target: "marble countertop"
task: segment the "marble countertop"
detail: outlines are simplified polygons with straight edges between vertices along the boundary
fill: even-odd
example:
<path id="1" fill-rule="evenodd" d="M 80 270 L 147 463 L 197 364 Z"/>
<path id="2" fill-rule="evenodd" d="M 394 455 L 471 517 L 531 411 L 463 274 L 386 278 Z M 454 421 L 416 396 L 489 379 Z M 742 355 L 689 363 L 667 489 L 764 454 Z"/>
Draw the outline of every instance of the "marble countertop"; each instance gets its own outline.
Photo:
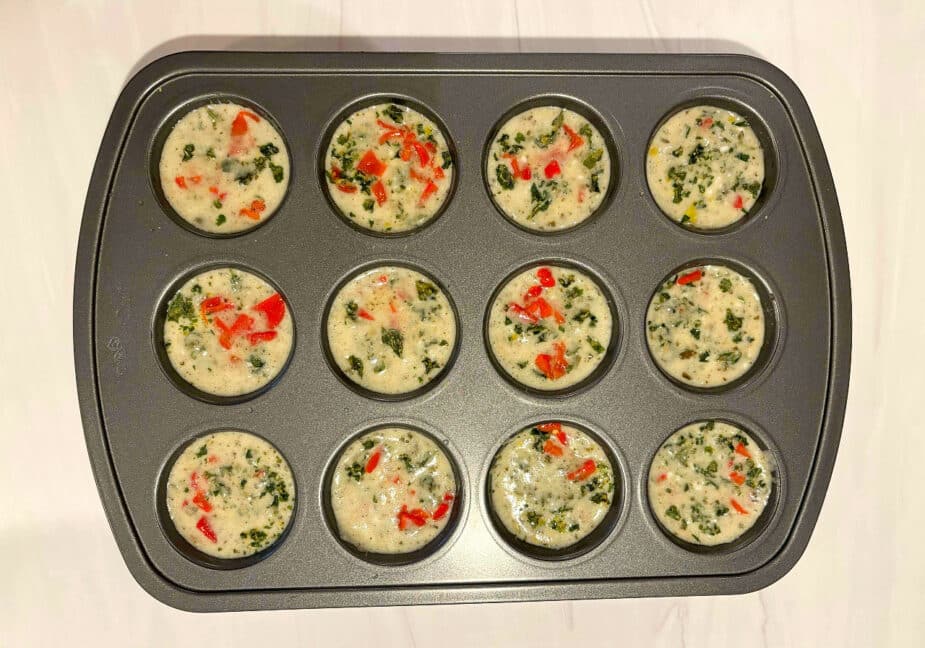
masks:
<path id="1" fill-rule="evenodd" d="M 920 491 L 918 466 L 925 451 L 925 427 L 913 412 L 923 390 L 925 302 L 916 296 L 918 254 L 925 241 L 925 222 L 917 207 L 925 131 L 917 121 L 925 111 L 925 75 L 920 48 L 925 32 L 925 3 L 900 1 L 755 3 L 718 0 L 701 9 L 688 2 L 642 0 L 638 3 L 475 0 L 458 4 L 359 1 L 137 2 L 88 0 L 67 2 L 5 2 L 0 5 L 0 119 L 4 127 L 0 192 L 6 205 L 0 260 L 0 301 L 13 306 L 0 325 L 0 411 L 3 445 L 0 461 L 0 569 L 5 587 L 0 599 L 0 646 L 121 645 L 206 645 L 451 646 L 641 645 L 902 646 L 918 644 L 925 629 L 925 552 L 921 551 L 925 509 L 912 499 Z M 71 301 L 76 241 L 87 184 L 108 114 L 123 84 L 141 64 L 177 50 L 227 49 L 645 52 L 732 52 L 759 55 L 788 72 L 808 98 L 828 154 L 842 207 L 852 271 L 854 332 L 851 389 L 841 447 L 827 499 L 804 557 L 788 575 L 763 591 L 744 596 L 300 611 L 199 615 L 177 611 L 154 600 L 136 584 L 123 564 L 103 514 L 84 447 L 72 366 Z"/>

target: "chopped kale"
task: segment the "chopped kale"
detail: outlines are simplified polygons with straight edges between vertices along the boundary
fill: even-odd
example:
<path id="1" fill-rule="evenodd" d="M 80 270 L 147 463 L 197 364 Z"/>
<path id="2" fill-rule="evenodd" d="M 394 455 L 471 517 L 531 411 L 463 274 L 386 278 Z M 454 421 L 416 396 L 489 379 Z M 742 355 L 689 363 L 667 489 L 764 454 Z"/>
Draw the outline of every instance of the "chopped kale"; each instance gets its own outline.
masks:
<path id="1" fill-rule="evenodd" d="M 496 168 L 496 175 L 499 185 L 504 189 L 509 190 L 514 188 L 514 179 L 507 164 L 499 164 Z"/>
<path id="2" fill-rule="evenodd" d="M 362 360 L 356 356 L 350 355 L 348 359 L 350 366 L 350 370 L 358 374 L 359 377 L 362 378 L 364 374 L 364 365 Z"/>
<path id="3" fill-rule="evenodd" d="M 207 447 L 204 443 L 199 449 L 196 454 L 196 458 L 200 458 L 204 456 L 208 453 Z"/>
<path id="4" fill-rule="evenodd" d="M 358 482 L 360 481 L 364 473 L 364 468 L 360 463 L 354 462 L 349 466 L 345 468 L 345 471 L 349 477 L 353 479 Z"/>
<path id="5" fill-rule="evenodd" d="M 434 284 L 421 280 L 416 280 L 416 288 L 419 300 L 425 301 L 430 300 L 434 300 L 439 293 L 439 289 Z"/>
<path id="6" fill-rule="evenodd" d="M 271 142 L 258 147 L 262 155 L 268 158 L 274 155 L 279 152 L 279 148 Z"/>
<path id="7" fill-rule="evenodd" d="M 423 362 L 425 369 L 425 374 L 429 374 L 433 370 L 439 368 L 441 365 L 436 361 L 430 358 L 425 356 Z"/>
<path id="8" fill-rule="evenodd" d="M 190 143 L 185 145 L 183 150 L 182 161 L 187 161 L 192 159 L 195 150 L 195 146 Z"/>
<path id="9" fill-rule="evenodd" d="M 194 323 L 197 319 L 196 311 L 191 299 L 178 292 L 171 301 L 168 306 L 167 313 L 167 317 L 168 321 L 178 322 L 182 317 Z"/>
<path id="10" fill-rule="evenodd" d="M 726 315 L 724 321 L 726 325 L 728 330 L 733 332 L 738 331 L 741 327 L 743 323 L 743 317 L 738 317 L 733 314 L 730 309 L 726 308 Z"/>
<path id="11" fill-rule="evenodd" d="M 399 124 L 403 123 L 404 112 L 400 107 L 394 104 L 390 104 L 383 112 L 391 119 L 396 123 Z"/>
<path id="12" fill-rule="evenodd" d="M 589 169 L 593 169 L 595 166 L 601 159 L 603 155 L 603 149 L 594 149 L 587 154 L 583 160 L 583 165 Z"/>
<path id="13" fill-rule="evenodd" d="M 357 321 L 357 315 L 359 307 L 355 302 L 351 300 L 347 303 L 345 307 L 346 313 L 347 318 L 353 321 Z"/>
<path id="14" fill-rule="evenodd" d="M 728 278 L 725 277 L 720 280 L 719 285 L 721 291 L 727 293 L 731 292 L 732 288 L 732 281 Z"/>
<path id="15" fill-rule="evenodd" d="M 404 340 L 403 335 L 398 329 L 382 329 L 381 339 L 383 343 L 390 347 L 398 357 L 402 357 Z"/>

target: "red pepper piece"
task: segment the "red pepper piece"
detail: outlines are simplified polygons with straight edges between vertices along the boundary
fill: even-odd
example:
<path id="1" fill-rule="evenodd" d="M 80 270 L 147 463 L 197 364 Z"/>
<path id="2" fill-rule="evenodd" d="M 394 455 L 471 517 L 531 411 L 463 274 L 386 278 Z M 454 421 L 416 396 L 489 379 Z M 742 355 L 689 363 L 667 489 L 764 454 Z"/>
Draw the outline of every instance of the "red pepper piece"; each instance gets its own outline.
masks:
<path id="1" fill-rule="evenodd" d="M 706 129 L 706 128 L 710 128 L 714 122 L 713 118 L 712 117 L 708 117 L 704 119 L 703 119 L 701 123 L 701 126 Z"/>
<path id="2" fill-rule="evenodd" d="M 555 280 L 550 269 L 546 267 L 542 267 L 537 270 L 536 275 L 540 282 L 543 287 L 553 287 L 555 284 Z"/>
<path id="3" fill-rule="evenodd" d="M 259 342 L 270 341 L 277 337 L 277 331 L 261 331 L 248 334 L 248 340 L 252 346 L 261 343 Z"/>
<path id="4" fill-rule="evenodd" d="M 554 435 L 563 445 L 567 445 L 567 436 L 562 427 L 562 424 L 558 422 L 548 422 L 546 423 L 541 423 L 535 427 L 540 430 Z"/>
<path id="5" fill-rule="evenodd" d="M 219 318 L 215 318 L 213 322 L 220 330 L 219 342 L 222 347 L 226 349 L 231 348 L 234 337 L 249 330 L 253 325 L 254 319 L 244 314 L 240 314 L 230 327 Z"/>
<path id="6" fill-rule="evenodd" d="M 515 303 L 511 303 L 509 306 L 509 312 L 511 312 L 519 319 L 527 323 L 536 323 L 539 319 L 536 317 L 521 306 Z"/>
<path id="7" fill-rule="evenodd" d="M 217 543 L 217 537 L 214 531 L 211 527 L 206 517 L 205 516 L 201 516 L 196 525 L 196 528 L 208 539 L 213 543 Z"/>
<path id="8" fill-rule="evenodd" d="M 435 509 L 432 515 L 432 519 L 439 520 L 443 518 L 448 512 L 450 508 L 449 504 L 445 502 L 441 502 Z"/>
<path id="9" fill-rule="evenodd" d="M 375 320 L 374 316 L 364 309 L 359 309 L 357 312 L 358 316 L 364 319 L 371 321 Z"/>
<path id="10" fill-rule="evenodd" d="M 546 318 L 552 316 L 559 325 L 565 322 L 565 318 L 559 311 L 554 308 L 543 298 L 539 297 L 528 304 L 526 308 L 529 313 L 539 318 Z"/>
<path id="11" fill-rule="evenodd" d="M 657 482 L 661 483 L 667 479 L 667 475 L 666 473 L 662 473 L 658 476 L 657 481 Z"/>
<path id="12" fill-rule="evenodd" d="M 272 329 L 276 328 L 284 318 L 286 310 L 286 304 L 279 293 L 275 293 L 254 306 L 253 310 L 263 313 L 266 318 L 268 327 Z"/>
<path id="13" fill-rule="evenodd" d="M 352 184 L 344 183 L 338 183 L 335 185 L 340 192 L 352 194 L 357 192 L 357 186 Z"/>
<path id="14" fill-rule="evenodd" d="M 555 177 L 561 173 L 561 169 L 559 164 L 557 160 L 553 160 L 548 163 L 544 169 L 544 174 L 547 179 L 551 179 Z"/>
<path id="15" fill-rule="evenodd" d="M 732 471 L 729 476 L 734 483 L 738 485 L 742 485 L 746 480 L 745 476 L 741 474 L 736 471 Z"/>
<path id="16" fill-rule="evenodd" d="M 428 181 L 426 186 L 419 199 L 418 204 L 423 205 L 428 198 L 437 191 L 438 187 L 434 182 Z"/>
<path id="17" fill-rule="evenodd" d="M 202 180 L 202 176 L 198 175 L 193 176 L 189 177 L 189 180 L 195 184 L 200 184 Z"/>
<path id="18" fill-rule="evenodd" d="M 203 300 L 200 306 L 200 310 L 201 316 L 205 319 L 207 315 L 228 310 L 235 310 L 235 307 L 233 303 L 221 296 L 214 296 Z"/>
<path id="19" fill-rule="evenodd" d="M 556 443 L 551 439 L 547 439 L 543 446 L 543 451 L 547 454 L 554 456 L 562 456 L 564 452 L 562 448 Z"/>
<path id="20" fill-rule="evenodd" d="M 430 159 L 430 155 L 424 145 L 419 142 L 415 141 L 410 144 L 411 145 L 418 157 L 422 167 L 426 167 Z"/>
<path id="21" fill-rule="evenodd" d="M 372 453 L 367 462 L 365 468 L 365 473 L 370 473 L 374 471 L 378 464 L 380 460 L 381 456 L 381 450 L 378 449 Z"/>
<path id="22" fill-rule="evenodd" d="M 210 186 L 208 189 L 210 193 L 215 194 L 213 195 L 218 195 L 219 192 L 217 187 L 215 186 Z"/>
<path id="23" fill-rule="evenodd" d="M 251 202 L 250 208 L 243 208 L 239 211 L 239 215 L 243 215 L 254 220 L 260 220 L 260 215 L 266 208 L 264 201 L 257 199 Z"/>
<path id="24" fill-rule="evenodd" d="M 232 136 L 240 136 L 246 134 L 248 131 L 248 126 L 245 117 L 249 117 L 256 122 L 260 122 L 260 117 L 251 111 L 241 110 L 237 114 L 232 123 L 232 127 L 231 132 Z"/>
<path id="25" fill-rule="evenodd" d="M 385 122 L 380 119 L 377 119 L 377 124 L 387 132 L 380 135 L 378 142 L 381 144 L 390 139 L 397 138 L 405 138 L 405 129 L 399 127 Z"/>
<path id="26" fill-rule="evenodd" d="M 733 203 L 733 207 L 736 209 L 742 209 L 743 207 L 743 200 L 741 195 L 740 194 L 736 194 Z"/>
<path id="27" fill-rule="evenodd" d="M 587 459 L 579 468 L 567 474 L 567 478 L 571 481 L 583 481 L 592 475 L 596 470 L 596 462 L 592 459 Z"/>
<path id="28" fill-rule="evenodd" d="M 746 448 L 743 443 L 739 442 L 735 448 L 735 452 L 747 458 L 751 458 L 750 454 Z"/>
<path id="29" fill-rule="evenodd" d="M 413 179 L 420 182 L 427 182 L 431 179 L 417 171 L 412 166 L 409 170 L 409 174 L 411 177 Z"/>
<path id="30" fill-rule="evenodd" d="M 520 176 L 523 180 L 530 180 L 532 176 L 531 170 L 529 166 L 525 166 L 521 171 Z"/>
<path id="31" fill-rule="evenodd" d="M 540 371 L 550 380 L 555 380 L 564 376 L 567 372 L 568 364 L 565 358 L 565 345 L 562 341 L 554 343 L 555 355 L 543 354 L 536 355 L 535 364 Z"/>
<path id="32" fill-rule="evenodd" d="M 406 505 L 403 505 L 397 516 L 399 529 L 404 531 L 408 526 L 409 522 L 419 526 L 426 524 L 426 520 L 429 516 L 425 510 L 419 508 L 409 510 Z"/>
<path id="33" fill-rule="evenodd" d="M 734 509 L 741 514 L 746 515 L 748 514 L 748 511 L 743 507 L 733 498 L 731 498 L 730 501 L 731 504 Z"/>
<path id="34" fill-rule="evenodd" d="M 212 507 L 205 494 L 202 490 L 198 490 L 192 500 L 195 505 L 202 510 L 207 513 L 211 511 Z"/>
<path id="35" fill-rule="evenodd" d="M 342 170 L 338 167 L 336 165 L 332 165 L 330 173 L 332 180 L 336 180 L 342 176 Z"/>
<path id="36" fill-rule="evenodd" d="M 441 166 L 434 166 L 433 169 L 434 173 L 434 177 L 437 179 L 441 179 L 445 178 L 445 174 Z"/>
<path id="37" fill-rule="evenodd" d="M 678 278 L 676 283 L 679 285 L 684 285 L 692 283 L 701 279 L 703 275 L 703 271 L 699 268 L 691 272 L 683 275 Z"/>
<path id="38" fill-rule="evenodd" d="M 198 475 L 196 471 L 193 471 L 190 476 L 190 487 L 194 490 L 199 490 L 198 481 Z"/>
<path id="39" fill-rule="evenodd" d="M 538 297 L 542 292 L 543 286 L 539 285 L 531 286 L 525 294 L 525 301 Z"/>
<path id="40" fill-rule="evenodd" d="M 179 187 L 183 189 L 187 189 L 187 186 L 185 178 L 181 176 L 177 176 L 176 178 L 175 176 L 175 182 Z"/>
<path id="41" fill-rule="evenodd" d="M 386 164 L 379 160 L 374 151 L 370 149 L 364 155 L 357 164 L 357 169 L 365 174 L 380 177 L 383 175 L 387 167 Z"/>
<path id="42" fill-rule="evenodd" d="M 374 183 L 371 187 L 372 192 L 378 204 L 380 205 L 384 204 L 387 200 L 387 195 L 385 187 L 381 180 Z"/>
<path id="43" fill-rule="evenodd" d="M 570 142 L 567 151 L 571 151 L 582 146 L 584 142 L 583 138 L 567 125 L 563 123 L 563 129 L 566 133 L 569 138 Z"/>

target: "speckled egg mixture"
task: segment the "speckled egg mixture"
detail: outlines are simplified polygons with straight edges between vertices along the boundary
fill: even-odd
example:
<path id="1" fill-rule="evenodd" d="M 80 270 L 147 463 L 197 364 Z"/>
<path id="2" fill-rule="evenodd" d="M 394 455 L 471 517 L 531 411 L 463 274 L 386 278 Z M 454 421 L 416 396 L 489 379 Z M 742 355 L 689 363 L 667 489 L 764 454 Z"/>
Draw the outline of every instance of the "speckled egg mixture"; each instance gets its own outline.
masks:
<path id="1" fill-rule="evenodd" d="M 439 446 L 428 436 L 407 428 L 394 427 L 375 430 L 363 435 L 347 447 L 339 459 L 331 483 L 331 504 L 340 537 L 360 551 L 383 554 L 397 554 L 413 552 L 433 541 L 446 527 L 456 502 L 456 484 L 451 464 Z"/>
<path id="2" fill-rule="evenodd" d="M 400 394 L 413 391 L 433 380 L 444 371 L 456 344 L 456 319 L 448 299 L 434 280 L 413 269 L 396 266 L 383 266 L 366 271 L 349 281 L 336 295 L 331 305 L 327 322 L 327 337 L 331 355 L 345 376 L 362 387 L 383 394 Z"/>
<path id="3" fill-rule="evenodd" d="M 159 165 L 160 180 L 164 195 L 177 214 L 199 230 L 215 233 L 234 233 L 250 229 L 273 215 L 280 205 L 288 188 L 290 173 L 289 155 L 281 135 L 268 120 L 247 107 L 232 103 L 217 103 L 194 109 L 182 117 L 173 128 L 164 144 Z"/>
<path id="4" fill-rule="evenodd" d="M 753 527 L 767 505 L 774 479 L 771 458 L 743 430 L 729 423 L 711 420 L 693 423 L 677 431 L 662 444 L 649 468 L 648 495 L 651 508 L 663 527 L 681 540 L 702 545 L 717 545 L 732 542 Z"/>
<path id="5" fill-rule="evenodd" d="M 757 136 L 745 118 L 734 112 L 712 106 L 697 106 L 677 112 L 661 126 L 650 143 L 646 166 L 648 183 L 655 201 L 666 215 L 685 226 L 698 229 L 715 229 L 730 225 L 745 217 L 761 193 L 765 173 L 763 149 Z"/>
<path id="6" fill-rule="evenodd" d="M 488 337 L 492 354 L 506 373 L 523 385 L 540 390 L 561 390 L 577 384 L 588 377 L 601 363 L 611 342 L 613 324 L 608 301 L 594 280 L 573 268 L 548 265 L 529 269 L 513 278 L 501 289 L 491 307 L 488 323 Z"/>
<path id="7" fill-rule="evenodd" d="M 689 385 L 706 388 L 718 387 L 742 376 L 752 367 L 762 348 L 765 337 L 765 318 L 759 294 L 750 280 L 732 269 L 719 265 L 706 265 L 687 269 L 668 278 L 654 294 L 647 311 L 647 341 L 653 360 L 670 376 Z"/>
<path id="8" fill-rule="evenodd" d="M 264 280 L 243 270 L 225 267 L 204 272 L 188 280 L 168 302 L 163 330 L 163 341 L 169 360 L 178 374 L 195 388 L 216 396 L 237 396 L 258 390 L 276 377 L 285 366 L 293 346 L 293 324 L 284 298 Z"/>
<path id="9" fill-rule="evenodd" d="M 325 171 L 330 195 L 338 209 L 356 225 L 376 232 L 393 233 L 406 231 L 419 227 L 433 218 L 446 201 L 451 187 L 454 162 L 445 137 L 433 121 L 407 106 L 393 103 L 382 103 L 359 110 L 344 120 L 333 133 L 325 158 Z"/>
<path id="10" fill-rule="evenodd" d="M 274 544 L 286 529 L 294 510 L 296 494 L 292 474 L 286 461 L 272 445 L 260 438 L 244 432 L 224 431 L 213 433 L 195 440 L 183 451 L 170 470 L 166 490 L 166 502 L 170 517 L 178 533 L 199 551 L 218 558 L 229 559 L 246 557 L 264 550 Z"/>
<path id="11" fill-rule="evenodd" d="M 487 156 L 485 172 L 493 199 L 506 215 L 519 225 L 533 230 L 554 231 L 574 227 L 589 218 L 601 204 L 611 181 L 611 159 L 602 135 L 589 121 L 576 112 L 556 106 L 542 106 L 525 111 L 508 120 L 496 134 Z"/>
<path id="12" fill-rule="evenodd" d="M 545 422 L 519 432 L 502 447 L 494 458 L 490 471 L 489 495 L 491 504 L 498 519 L 512 535 L 530 544 L 553 549 L 563 549 L 575 544 L 594 530 L 604 519 L 616 497 L 613 469 L 602 447 L 587 434 L 574 427 L 558 422 Z"/>

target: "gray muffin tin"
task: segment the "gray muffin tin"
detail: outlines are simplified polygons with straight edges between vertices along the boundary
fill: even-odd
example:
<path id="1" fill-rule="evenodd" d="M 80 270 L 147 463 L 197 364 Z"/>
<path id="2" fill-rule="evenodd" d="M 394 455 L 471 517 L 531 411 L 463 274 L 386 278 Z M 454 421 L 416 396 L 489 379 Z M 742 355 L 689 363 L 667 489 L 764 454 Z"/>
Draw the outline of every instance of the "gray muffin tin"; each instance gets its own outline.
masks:
<path id="1" fill-rule="evenodd" d="M 250 53 L 196 53 L 161 58 L 131 79 L 116 103 L 91 178 L 79 241 L 74 298 L 74 333 L 77 380 L 88 451 L 109 523 L 131 573 L 149 593 L 171 606 L 197 611 L 740 593 L 762 588 L 782 576 L 795 564 L 808 542 L 829 482 L 844 416 L 850 362 L 851 304 L 845 241 L 831 174 L 809 109 L 793 81 L 765 61 L 733 55 L 511 55 Z M 319 171 L 332 119 L 371 94 L 412 98 L 439 117 L 456 152 L 457 188 L 442 214 L 427 227 L 400 237 L 375 236 L 349 227 L 327 201 Z M 458 517 L 440 544 L 411 564 L 370 562 L 346 550 L 332 534 L 322 492 L 329 465 L 346 442 L 365 429 L 385 424 L 414 425 L 442 441 L 459 471 Z M 292 166 L 289 193 L 278 213 L 251 231 L 223 239 L 198 234 L 176 223 L 156 190 L 157 145 L 181 108 L 214 97 L 243 99 L 274 119 L 290 147 Z M 460 321 L 458 354 L 440 382 L 406 400 L 367 398 L 336 376 L 325 356 L 323 314 L 336 286 L 359 267 L 381 260 L 405 262 L 428 272 L 449 291 Z M 287 296 L 298 334 L 289 366 L 273 385 L 252 398 L 206 402 L 177 387 L 159 353 L 159 312 L 176 283 L 192 272 L 216 264 L 239 265 L 269 278 Z M 298 501 L 289 532 L 272 550 L 235 569 L 213 569 L 175 543 L 158 494 L 171 457 L 194 437 L 222 427 L 246 430 L 267 438 L 284 454 L 294 471 Z M 498 447 L 518 430 L 543 419 L 579 423 L 605 442 L 622 489 L 616 517 L 596 544 L 578 554 L 532 555 L 510 545 L 492 523 L 485 492 L 488 468 Z M 556 397 L 521 390 L 498 373 L 489 357 L 482 331 L 485 313 L 497 285 L 517 268 L 543 259 L 587 267 L 605 288 L 617 317 L 612 358 L 591 386 Z M 573 230 L 549 236 L 526 232 L 501 216 L 485 189 L 483 170 L 487 138 L 503 115 L 540 95 L 593 110 L 613 148 L 617 173 L 612 193 L 596 216 Z M 664 439 L 688 422 L 715 417 L 741 424 L 775 455 L 778 485 L 762 524 L 743 541 L 712 551 L 693 551 L 674 542 L 661 530 L 648 507 L 646 481 L 650 460 Z M 739 384 L 710 394 L 674 384 L 655 366 L 645 344 L 644 319 L 649 298 L 663 277 L 694 260 L 727 260 L 754 275 L 767 295 L 775 330 L 757 366 Z M 677 108 L 702 101 L 732 106 L 757 126 L 769 163 L 764 195 L 743 224 L 709 235 L 683 229 L 660 212 L 646 188 L 645 157 L 650 137 L 659 123 Z"/>

